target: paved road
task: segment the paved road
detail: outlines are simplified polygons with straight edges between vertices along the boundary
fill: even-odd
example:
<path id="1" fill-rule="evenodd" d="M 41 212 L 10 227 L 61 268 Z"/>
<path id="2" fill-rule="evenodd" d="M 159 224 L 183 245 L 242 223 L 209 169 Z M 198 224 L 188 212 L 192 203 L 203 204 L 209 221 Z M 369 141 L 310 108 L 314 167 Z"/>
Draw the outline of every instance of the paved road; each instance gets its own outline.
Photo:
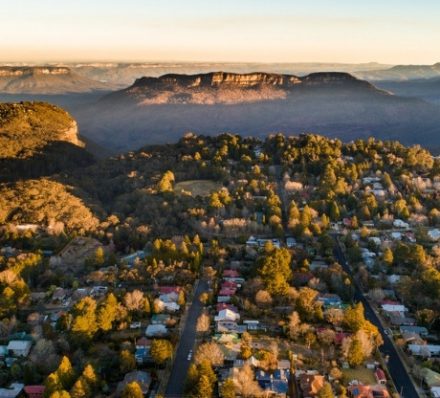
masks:
<path id="1" fill-rule="evenodd" d="M 357 302 L 362 302 L 365 310 L 365 317 L 377 327 L 382 335 L 384 343 L 381 347 L 380 350 L 383 355 L 390 357 L 387 365 L 390 373 L 398 392 L 405 398 L 416 398 L 420 396 L 412 382 L 394 346 L 389 337 L 385 334 L 384 329 L 378 317 L 365 297 L 356 281 L 352 280 L 355 286 L 355 291 L 354 300 Z M 352 271 L 346 260 L 345 255 L 338 243 L 335 249 L 335 255 L 338 261 L 349 275 L 351 275 Z"/>
<path id="2" fill-rule="evenodd" d="M 182 334 L 181 333 L 180 342 L 175 357 L 173 366 L 165 394 L 166 398 L 183 397 L 184 395 L 184 390 L 187 373 L 191 361 L 188 361 L 188 354 L 194 347 L 196 336 L 196 328 L 197 320 L 203 309 L 203 304 L 198 300 L 200 294 L 208 290 L 208 285 L 206 281 L 200 280 L 194 294 L 194 298 L 191 306 L 188 311 L 187 317 Z"/>

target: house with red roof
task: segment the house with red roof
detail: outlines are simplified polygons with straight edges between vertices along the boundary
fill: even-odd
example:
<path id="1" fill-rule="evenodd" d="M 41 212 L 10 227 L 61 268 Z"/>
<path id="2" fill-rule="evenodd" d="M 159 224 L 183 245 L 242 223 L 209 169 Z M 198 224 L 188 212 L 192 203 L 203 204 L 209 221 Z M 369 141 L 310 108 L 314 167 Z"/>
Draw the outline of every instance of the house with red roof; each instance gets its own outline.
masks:
<path id="1" fill-rule="evenodd" d="M 164 294 L 176 293 L 177 294 L 180 292 L 181 288 L 180 286 L 160 286 L 158 289 L 158 290 L 161 295 Z"/>
<path id="2" fill-rule="evenodd" d="M 375 372 L 374 373 L 375 377 L 377 381 L 380 385 L 386 385 L 387 381 L 387 379 L 385 373 L 381 368 L 377 368 Z"/>
<path id="3" fill-rule="evenodd" d="M 45 386 L 41 385 L 30 385 L 24 387 L 24 391 L 27 397 L 30 398 L 43 398 L 44 390 L 45 390 Z"/>

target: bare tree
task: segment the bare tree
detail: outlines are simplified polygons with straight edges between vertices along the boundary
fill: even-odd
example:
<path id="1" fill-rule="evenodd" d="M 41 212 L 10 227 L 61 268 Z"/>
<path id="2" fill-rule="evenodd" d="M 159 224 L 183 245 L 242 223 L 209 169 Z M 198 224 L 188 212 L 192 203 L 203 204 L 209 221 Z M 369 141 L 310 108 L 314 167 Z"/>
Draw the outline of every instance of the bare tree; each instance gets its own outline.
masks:
<path id="1" fill-rule="evenodd" d="M 136 289 L 136 290 L 127 293 L 124 297 L 124 303 L 126 307 L 129 311 L 132 311 L 141 309 L 144 303 L 144 295 L 142 291 Z"/>
<path id="2" fill-rule="evenodd" d="M 218 344 L 214 342 L 208 342 L 199 346 L 196 352 L 195 357 L 195 363 L 199 364 L 206 360 L 210 362 L 214 366 L 222 366 L 224 362 L 224 355 Z"/>
<path id="3" fill-rule="evenodd" d="M 210 318 L 208 314 L 204 313 L 202 313 L 199 317 L 197 321 L 196 330 L 198 332 L 205 333 L 209 331 L 210 327 Z"/>
<path id="4" fill-rule="evenodd" d="M 252 398 L 262 396 L 263 392 L 257 382 L 254 378 L 254 373 L 252 369 L 249 364 L 245 364 L 239 371 L 234 374 L 233 380 L 235 387 L 237 395 L 238 395 L 244 398 Z"/>
<path id="5" fill-rule="evenodd" d="M 260 290 L 256 293 L 255 298 L 256 304 L 261 308 L 265 308 L 269 307 L 272 303 L 272 298 L 269 292 L 265 290 Z"/>

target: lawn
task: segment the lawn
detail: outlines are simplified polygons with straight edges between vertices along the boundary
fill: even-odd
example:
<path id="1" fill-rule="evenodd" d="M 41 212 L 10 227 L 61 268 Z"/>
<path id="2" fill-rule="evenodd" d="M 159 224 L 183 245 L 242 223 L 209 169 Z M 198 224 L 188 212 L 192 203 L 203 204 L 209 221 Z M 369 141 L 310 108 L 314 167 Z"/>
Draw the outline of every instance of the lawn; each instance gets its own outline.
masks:
<path id="1" fill-rule="evenodd" d="M 180 182 L 175 185 L 174 189 L 175 193 L 190 192 L 192 196 L 207 196 L 213 192 L 218 190 L 222 187 L 221 183 L 210 180 L 189 180 Z"/>
<path id="2" fill-rule="evenodd" d="M 341 372 L 343 372 L 344 379 L 348 382 L 352 380 L 357 380 L 365 384 L 377 384 L 373 371 L 364 367 L 361 367 L 361 366 L 354 369 L 345 369 Z"/>

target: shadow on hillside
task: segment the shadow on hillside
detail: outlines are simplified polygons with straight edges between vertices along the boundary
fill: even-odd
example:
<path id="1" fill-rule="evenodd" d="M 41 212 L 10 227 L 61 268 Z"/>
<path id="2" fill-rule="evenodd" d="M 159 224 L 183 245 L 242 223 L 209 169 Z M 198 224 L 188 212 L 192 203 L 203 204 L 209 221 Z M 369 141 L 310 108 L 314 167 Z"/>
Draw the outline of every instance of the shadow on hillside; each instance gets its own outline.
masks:
<path id="1" fill-rule="evenodd" d="M 19 180 L 49 176 L 57 173 L 64 172 L 77 168 L 89 166 L 95 162 L 95 158 L 85 149 L 64 141 L 55 141 L 41 148 L 39 152 L 28 158 L 0 158 L 0 182 L 14 182 Z"/>

